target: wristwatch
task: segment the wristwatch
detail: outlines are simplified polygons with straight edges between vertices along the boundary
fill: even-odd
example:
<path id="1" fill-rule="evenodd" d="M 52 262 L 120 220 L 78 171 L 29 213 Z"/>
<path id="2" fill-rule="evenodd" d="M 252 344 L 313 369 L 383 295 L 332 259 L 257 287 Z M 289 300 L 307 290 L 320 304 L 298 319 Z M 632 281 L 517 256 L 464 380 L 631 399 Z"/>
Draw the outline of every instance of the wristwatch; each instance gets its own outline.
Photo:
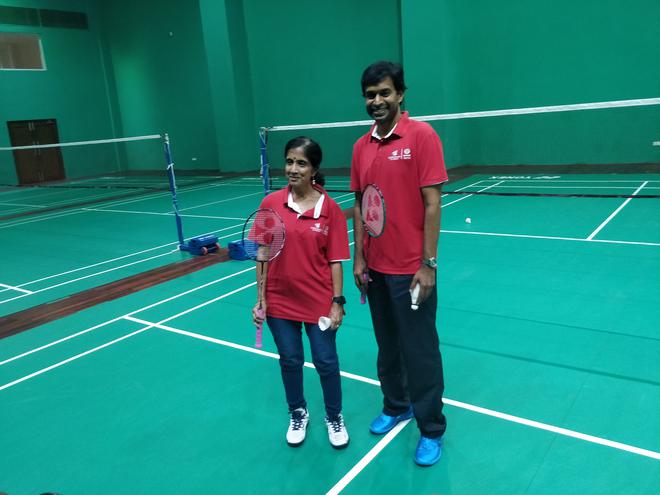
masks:
<path id="1" fill-rule="evenodd" d="M 432 258 L 427 258 L 422 260 L 422 263 L 428 267 L 433 269 L 437 269 L 437 259 L 434 257 L 430 257 Z"/>
<path id="2" fill-rule="evenodd" d="M 346 304 L 346 299 L 343 295 L 341 296 L 335 296 L 332 298 L 332 302 L 343 306 L 344 305 Z"/>

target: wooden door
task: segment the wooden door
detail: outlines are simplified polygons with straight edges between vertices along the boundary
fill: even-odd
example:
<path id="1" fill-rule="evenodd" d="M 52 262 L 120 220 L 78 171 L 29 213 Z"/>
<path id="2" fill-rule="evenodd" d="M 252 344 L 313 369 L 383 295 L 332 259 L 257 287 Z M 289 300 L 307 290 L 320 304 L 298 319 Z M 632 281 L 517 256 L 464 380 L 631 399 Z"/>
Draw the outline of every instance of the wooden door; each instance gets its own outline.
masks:
<path id="1" fill-rule="evenodd" d="M 40 182 L 39 168 L 37 154 L 35 150 L 15 150 L 13 153 L 19 184 L 31 184 Z M 27 121 L 21 122 L 8 122 L 8 126 L 10 138 L 11 146 L 27 146 L 36 144 L 32 137 L 31 123 Z"/>
<path id="2" fill-rule="evenodd" d="M 65 179 L 65 175 L 61 152 L 61 148 L 45 148 L 43 149 L 38 149 L 42 176 L 42 181 L 48 182 Z M 46 144 L 59 143 L 58 131 L 55 120 L 49 119 L 50 120 L 34 121 L 33 123 L 34 133 L 39 144 Z"/>
<path id="3" fill-rule="evenodd" d="M 63 162 L 60 148 L 47 148 L 43 149 L 14 150 L 15 167 L 20 185 L 25 185 L 64 179 L 65 177 Z M 53 118 L 48 120 L 22 121 L 7 122 L 12 147 L 42 144 L 50 144 L 59 142 L 56 122 Z"/>

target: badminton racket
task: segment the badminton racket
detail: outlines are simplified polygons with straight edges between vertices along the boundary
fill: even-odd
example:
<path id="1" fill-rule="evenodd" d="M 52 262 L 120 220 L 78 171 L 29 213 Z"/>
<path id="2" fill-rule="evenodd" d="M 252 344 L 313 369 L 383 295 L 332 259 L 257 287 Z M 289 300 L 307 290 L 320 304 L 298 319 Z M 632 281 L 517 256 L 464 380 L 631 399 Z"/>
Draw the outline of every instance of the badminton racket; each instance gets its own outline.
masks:
<path id="1" fill-rule="evenodd" d="M 361 204 L 361 215 L 364 228 L 368 235 L 367 246 L 364 255 L 366 262 L 368 255 L 370 240 L 371 237 L 377 238 L 383 234 L 385 228 L 386 214 L 385 200 L 379 188 L 375 184 L 371 183 L 367 185 L 362 193 Z M 362 276 L 361 294 L 360 299 L 361 305 L 366 303 L 367 288 L 369 277 L 367 271 Z"/>
<path id="2" fill-rule="evenodd" d="M 266 318 L 263 309 L 262 293 L 265 270 L 265 264 L 277 257 L 283 249 L 285 241 L 285 226 L 280 216 L 273 209 L 264 208 L 255 211 L 249 216 L 244 225 L 241 243 L 247 258 L 255 260 L 258 266 L 258 305 L 257 314 L 260 319 Z M 263 323 L 259 323 L 256 328 L 255 347 L 262 348 Z"/>

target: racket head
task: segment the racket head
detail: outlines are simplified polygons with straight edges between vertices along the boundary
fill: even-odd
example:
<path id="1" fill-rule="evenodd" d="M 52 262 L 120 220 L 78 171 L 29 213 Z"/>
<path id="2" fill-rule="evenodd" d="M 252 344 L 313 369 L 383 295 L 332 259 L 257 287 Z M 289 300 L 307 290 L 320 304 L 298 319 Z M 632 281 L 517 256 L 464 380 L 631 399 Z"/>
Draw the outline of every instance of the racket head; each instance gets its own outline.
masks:
<path id="1" fill-rule="evenodd" d="M 268 208 L 263 208 L 257 210 L 250 215 L 244 224 L 241 244 L 247 257 L 256 261 L 265 262 L 271 261 L 279 255 L 284 246 L 286 234 L 284 223 L 279 215 L 275 210 Z"/>
<path id="2" fill-rule="evenodd" d="M 368 234 L 372 237 L 378 237 L 382 235 L 385 229 L 386 215 L 386 208 L 384 198 L 379 188 L 374 183 L 369 183 L 362 192 L 361 209 L 362 219 L 364 227 Z"/>

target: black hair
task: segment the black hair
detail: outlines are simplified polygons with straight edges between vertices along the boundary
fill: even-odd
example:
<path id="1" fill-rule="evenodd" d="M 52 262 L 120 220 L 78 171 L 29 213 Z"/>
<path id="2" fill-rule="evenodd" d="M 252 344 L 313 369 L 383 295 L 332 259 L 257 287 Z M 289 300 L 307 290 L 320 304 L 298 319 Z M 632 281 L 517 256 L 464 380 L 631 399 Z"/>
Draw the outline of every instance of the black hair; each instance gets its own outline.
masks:
<path id="1" fill-rule="evenodd" d="M 315 171 L 314 179 L 316 183 L 322 186 L 325 184 L 325 179 L 319 170 L 322 159 L 322 150 L 319 144 L 310 138 L 305 136 L 298 136 L 288 141 L 285 146 L 284 151 L 285 160 L 290 149 L 302 148 L 305 155 Z"/>
<path id="2" fill-rule="evenodd" d="M 370 86 L 376 85 L 389 76 L 392 80 L 395 88 L 398 93 L 402 93 L 407 89 L 404 82 L 404 72 L 402 66 L 399 64 L 387 61 L 379 61 L 372 64 L 364 70 L 361 80 L 362 95 L 364 96 L 367 87 Z"/>

